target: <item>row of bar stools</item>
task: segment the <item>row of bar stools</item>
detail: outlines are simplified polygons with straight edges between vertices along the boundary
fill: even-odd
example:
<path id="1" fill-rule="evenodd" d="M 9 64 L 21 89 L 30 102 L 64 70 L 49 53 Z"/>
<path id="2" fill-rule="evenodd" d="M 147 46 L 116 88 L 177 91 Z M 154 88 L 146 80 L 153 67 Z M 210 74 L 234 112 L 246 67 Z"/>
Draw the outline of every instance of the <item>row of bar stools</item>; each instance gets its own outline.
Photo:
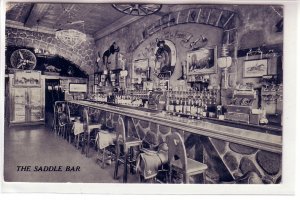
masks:
<path id="1" fill-rule="evenodd" d="M 131 170 L 133 173 L 133 163 L 137 161 L 134 158 L 134 153 L 133 148 L 136 147 L 140 149 L 142 142 L 139 138 L 126 134 L 125 124 L 123 118 L 119 116 L 116 132 L 117 133 L 116 140 L 116 160 L 114 174 L 114 179 L 118 179 L 118 169 L 120 164 L 124 164 L 123 181 L 125 183 L 127 182 L 128 164 L 129 164 Z M 123 147 L 123 156 L 121 153 L 121 147 Z"/>

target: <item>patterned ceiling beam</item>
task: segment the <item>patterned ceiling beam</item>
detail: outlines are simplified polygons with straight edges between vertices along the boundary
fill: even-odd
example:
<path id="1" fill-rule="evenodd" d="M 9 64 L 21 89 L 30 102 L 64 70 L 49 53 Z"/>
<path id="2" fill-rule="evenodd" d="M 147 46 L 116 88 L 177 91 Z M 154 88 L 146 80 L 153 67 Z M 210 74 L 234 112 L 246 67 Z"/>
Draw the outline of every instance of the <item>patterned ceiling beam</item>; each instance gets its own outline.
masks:
<path id="1" fill-rule="evenodd" d="M 24 26 L 27 27 L 31 28 L 38 25 L 39 20 L 45 15 L 49 8 L 50 8 L 51 4 L 37 3 L 39 4 L 34 4 L 26 20 L 25 21 Z"/>

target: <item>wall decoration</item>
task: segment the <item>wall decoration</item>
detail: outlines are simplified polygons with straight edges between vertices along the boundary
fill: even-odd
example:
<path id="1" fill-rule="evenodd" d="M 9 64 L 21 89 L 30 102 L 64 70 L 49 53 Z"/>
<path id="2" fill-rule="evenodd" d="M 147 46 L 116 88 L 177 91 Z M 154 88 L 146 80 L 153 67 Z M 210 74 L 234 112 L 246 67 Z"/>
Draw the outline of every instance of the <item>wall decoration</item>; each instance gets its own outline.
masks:
<path id="1" fill-rule="evenodd" d="M 188 75 L 199 74 L 207 74 L 216 73 L 217 67 L 217 46 L 210 48 L 200 48 L 199 50 L 195 51 L 191 51 L 187 53 L 187 64 L 188 70 L 187 68 L 188 74 Z"/>
<path id="2" fill-rule="evenodd" d="M 14 80 L 14 86 L 35 87 L 40 87 L 41 83 L 41 72 L 39 71 L 25 70 L 21 70 L 23 71 L 15 71 Z"/>
<path id="3" fill-rule="evenodd" d="M 139 83 L 140 81 L 140 79 L 146 79 L 147 77 L 147 73 L 149 66 L 149 60 L 147 59 L 141 59 L 137 60 L 134 60 L 133 62 L 132 79 L 133 83 Z"/>
<path id="4" fill-rule="evenodd" d="M 200 36 L 196 38 L 194 36 L 192 39 L 192 36 L 190 37 L 186 40 L 182 40 L 180 43 L 184 48 L 192 50 L 198 49 L 203 47 L 207 45 L 208 41 L 208 40 L 205 36 L 201 35 Z"/>
<path id="5" fill-rule="evenodd" d="M 124 55 L 122 53 L 118 52 L 117 57 L 117 62 L 118 68 L 119 68 L 124 70 L 126 66 L 126 59 Z"/>
<path id="6" fill-rule="evenodd" d="M 155 65 L 154 74 L 157 74 L 155 75 L 160 76 L 160 74 L 169 74 L 169 78 L 173 73 L 175 68 L 176 62 L 176 48 L 173 42 L 172 42 L 168 40 L 161 40 L 157 39 L 157 47 L 155 51 Z"/>
<path id="7" fill-rule="evenodd" d="M 98 85 L 101 79 L 101 74 L 99 73 L 94 73 L 94 85 Z"/>
<path id="8" fill-rule="evenodd" d="M 27 49 L 17 49 L 11 54 L 10 61 L 12 67 L 16 69 L 19 69 L 32 70 L 35 68 L 37 61 L 36 57 L 33 52 Z"/>
<path id="9" fill-rule="evenodd" d="M 267 75 L 268 67 L 268 60 L 266 59 L 261 59 L 257 60 L 250 60 L 244 61 L 243 77 L 245 78 L 254 77 L 260 77 L 266 75 Z"/>
<path id="10" fill-rule="evenodd" d="M 116 42 L 112 42 L 114 43 L 103 53 L 103 65 L 104 65 L 106 69 L 108 69 L 108 65 L 111 64 L 111 61 L 109 61 L 109 57 L 113 54 L 117 52 L 119 52 L 120 48 L 117 46 Z"/>
<path id="11" fill-rule="evenodd" d="M 195 24 L 202 24 L 209 25 L 226 30 L 230 30 L 236 28 L 236 24 L 235 23 L 237 16 L 233 11 L 225 10 L 217 8 L 201 7 L 197 8 L 193 8 L 172 12 L 164 16 L 163 16 L 152 24 L 147 27 L 143 30 L 141 35 L 137 35 L 133 41 L 131 41 L 127 51 L 131 52 L 134 51 L 141 43 L 151 36 L 157 32 L 162 30 L 165 28 L 182 24 L 192 23 Z M 210 19 L 214 19 L 212 20 L 217 22 L 212 23 Z M 195 39 L 194 41 L 196 41 L 196 37 Z M 219 19 L 221 20 L 214 20 Z"/>

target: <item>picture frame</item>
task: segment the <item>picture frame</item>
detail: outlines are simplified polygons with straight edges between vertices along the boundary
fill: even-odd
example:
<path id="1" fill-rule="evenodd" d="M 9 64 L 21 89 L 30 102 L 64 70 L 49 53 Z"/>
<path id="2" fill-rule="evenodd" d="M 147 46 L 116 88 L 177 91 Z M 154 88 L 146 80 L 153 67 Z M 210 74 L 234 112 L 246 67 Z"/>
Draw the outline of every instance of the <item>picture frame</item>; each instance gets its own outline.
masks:
<path id="1" fill-rule="evenodd" d="M 245 78 L 250 78 L 261 77 L 265 75 L 268 75 L 268 59 L 258 59 L 254 60 L 246 60 L 244 61 L 243 76 Z"/>
<path id="2" fill-rule="evenodd" d="M 20 71 L 16 71 L 15 70 L 14 79 L 13 85 L 19 87 L 41 87 L 41 72 L 39 71 L 27 70 L 24 70 Z"/>
<path id="3" fill-rule="evenodd" d="M 199 50 L 189 51 L 187 54 L 187 75 L 209 74 L 212 74 L 217 72 L 217 46 L 212 46 L 214 47 L 208 47 L 197 49 Z"/>
<path id="4" fill-rule="evenodd" d="M 132 79 L 134 83 L 139 82 L 138 78 L 139 79 L 146 79 L 147 77 L 147 71 L 149 67 L 149 59 L 145 58 L 146 59 L 141 59 L 135 60 L 133 61 L 132 74 Z"/>

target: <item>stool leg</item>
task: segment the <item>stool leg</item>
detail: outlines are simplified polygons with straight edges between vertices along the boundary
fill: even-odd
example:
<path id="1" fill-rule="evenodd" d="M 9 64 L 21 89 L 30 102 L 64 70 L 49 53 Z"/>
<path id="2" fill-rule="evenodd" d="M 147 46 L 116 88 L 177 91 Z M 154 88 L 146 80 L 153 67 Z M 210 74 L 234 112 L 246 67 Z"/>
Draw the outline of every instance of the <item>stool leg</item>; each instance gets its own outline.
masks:
<path id="1" fill-rule="evenodd" d="M 89 153 L 90 139 L 90 134 L 89 132 L 87 136 L 87 141 L 86 152 L 86 156 L 87 158 Z"/>
<path id="2" fill-rule="evenodd" d="M 84 131 L 83 136 L 83 138 L 81 151 L 82 155 L 84 153 L 86 145 L 86 134 Z"/>
<path id="3" fill-rule="evenodd" d="M 168 183 L 171 183 L 172 181 L 172 168 L 170 165 L 169 169 L 168 178 Z"/>
<path id="4" fill-rule="evenodd" d="M 134 172 L 134 167 L 132 163 L 134 158 L 133 152 L 134 154 L 133 147 L 130 147 L 129 152 L 129 158 L 130 172 L 132 175 Z"/>
<path id="5" fill-rule="evenodd" d="M 102 168 L 106 167 L 105 166 L 105 156 L 106 150 L 104 147 L 102 154 Z"/>
<path id="6" fill-rule="evenodd" d="M 127 171 L 128 157 L 128 150 L 127 149 L 123 150 L 125 151 L 124 154 L 125 154 L 124 157 L 124 168 L 123 179 L 123 183 L 127 183 L 127 175 L 128 171 L 127 173 L 128 169 Z"/>
<path id="7" fill-rule="evenodd" d="M 79 148 L 80 134 L 79 134 L 75 136 L 76 138 L 76 145 L 75 143 L 77 150 Z"/>
<path id="8" fill-rule="evenodd" d="M 119 147 L 120 149 L 118 142 L 116 145 L 116 159 L 115 166 L 114 175 L 114 179 L 117 179 L 118 175 L 118 171 L 119 159 L 120 155 L 120 151 Z"/>
<path id="9" fill-rule="evenodd" d="M 183 173 L 183 181 L 185 184 L 189 184 L 189 175 L 187 173 Z"/>

